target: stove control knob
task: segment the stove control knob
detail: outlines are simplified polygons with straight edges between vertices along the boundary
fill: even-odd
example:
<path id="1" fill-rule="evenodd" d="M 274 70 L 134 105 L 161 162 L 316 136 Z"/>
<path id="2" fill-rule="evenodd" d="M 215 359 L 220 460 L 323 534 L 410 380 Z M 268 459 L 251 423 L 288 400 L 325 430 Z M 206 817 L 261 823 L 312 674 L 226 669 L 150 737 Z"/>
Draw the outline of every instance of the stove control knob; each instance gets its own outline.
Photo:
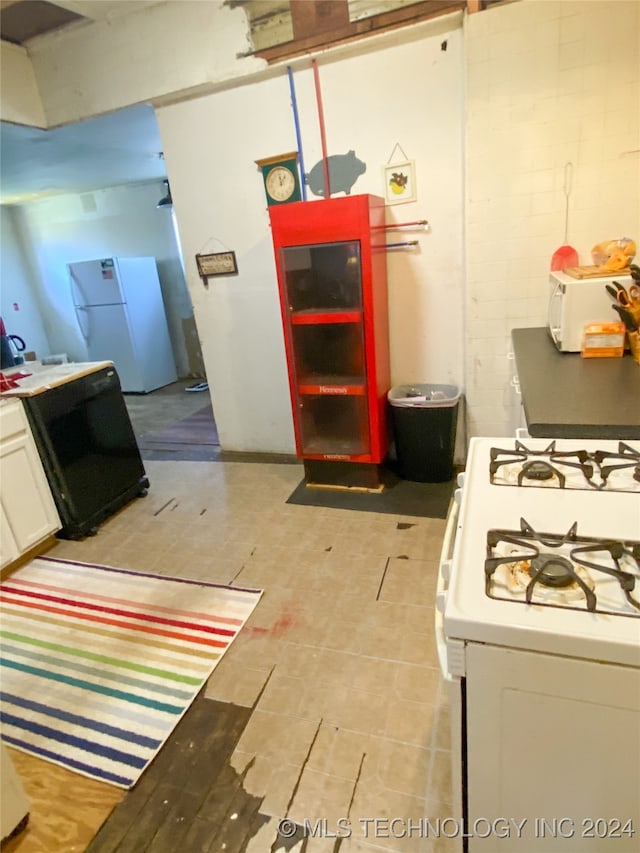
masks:
<path id="1" fill-rule="evenodd" d="M 446 592 L 443 591 L 436 594 L 435 604 L 436 610 L 440 613 L 444 614 L 446 605 Z"/>
<path id="2" fill-rule="evenodd" d="M 456 480 L 459 487 L 463 487 L 464 486 L 465 478 L 465 472 L 460 472 L 457 476 Z"/>

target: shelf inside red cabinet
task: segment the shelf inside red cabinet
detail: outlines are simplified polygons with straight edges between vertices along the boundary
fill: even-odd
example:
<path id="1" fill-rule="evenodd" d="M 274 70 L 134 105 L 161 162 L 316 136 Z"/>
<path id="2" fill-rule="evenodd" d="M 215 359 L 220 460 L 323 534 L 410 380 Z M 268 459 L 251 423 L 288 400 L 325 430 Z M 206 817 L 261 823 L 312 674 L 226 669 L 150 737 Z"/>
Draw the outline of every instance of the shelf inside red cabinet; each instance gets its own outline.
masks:
<path id="1" fill-rule="evenodd" d="M 366 377 L 363 332 L 360 324 L 344 323 L 327 324 L 298 325 L 291 328 L 291 338 L 294 356 L 294 376 L 299 388 L 303 385 L 330 386 L 336 388 L 342 386 L 366 386 Z M 339 389 L 333 393 L 347 393 Z"/>
<path id="2" fill-rule="evenodd" d="M 337 377 L 332 375 L 330 376 L 305 376 L 300 379 L 298 387 L 298 393 L 302 395 L 323 395 L 346 396 L 362 396 L 366 394 L 366 387 L 363 379 L 357 376 L 349 377 Z"/>
<path id="3" fill-rule="evenodd" d="M 290 315 L 291 325 L 307 325 L 328 324 L 349 323 L 354 324 L 361 323 L 363 316 L 361 311 L 345 311 L 343 310 L 319 311 L 311 309 L 304 311 L 292 311 Z"/>
<path id="4" fill-rule="evenodd" d="M 302 395 L 299 405 L 301 441 L 304 454 L 324 454 L 357 455 L 368 453 L 370 449 L 367 400 L 365 396 L 329 395 Z"/>
<path id="5" fill-rule="evenodd" d="M 304 459 L 340 462 L 338 461 L 353 463 L 372 463 L 371 453 L 317 453 L 309 452 L 304 454 Z"/>

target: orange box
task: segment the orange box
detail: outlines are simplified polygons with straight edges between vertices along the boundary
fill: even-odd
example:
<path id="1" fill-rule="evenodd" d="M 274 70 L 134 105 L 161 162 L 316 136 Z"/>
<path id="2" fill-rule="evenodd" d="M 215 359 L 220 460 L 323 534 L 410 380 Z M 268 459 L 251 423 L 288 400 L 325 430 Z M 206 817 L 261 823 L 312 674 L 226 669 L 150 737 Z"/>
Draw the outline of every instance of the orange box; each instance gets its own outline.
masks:
<path id="1" fill-rule="evenodd" d="M 624 350 L 626 329 L 624 323 L 595 323 L 586 325 L 584 329 L 581 355 L 586 358 L 595 357 L 622 357 Z"/>

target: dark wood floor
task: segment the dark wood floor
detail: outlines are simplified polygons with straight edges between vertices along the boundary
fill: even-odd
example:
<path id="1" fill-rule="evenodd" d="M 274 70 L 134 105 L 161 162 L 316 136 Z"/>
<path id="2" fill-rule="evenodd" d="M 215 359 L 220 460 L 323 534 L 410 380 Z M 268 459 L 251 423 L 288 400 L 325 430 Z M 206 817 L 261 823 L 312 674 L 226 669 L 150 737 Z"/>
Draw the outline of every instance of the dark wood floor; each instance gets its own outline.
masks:
<path id="1" fill-rule="evenodd" d="M 152 431 L 146 435 L 147 440 L 152 439 L 160 443 L 214 445 L 219 445 L 219 440 L 211 403 L 207 402 L 198 410 L 186 417 L 178 420 L 167 427 L 158 431 Z"/>
<path id="2" fill-rule="evenodd" d="M 140 451 L 143 459 L 197 461 L 216 461 L 220 455 L 219 439 L 211 405 L 208 401 L 202 408 L 191 414 L 157 430 L 147 429 L 143 431 L 139 430 L 137 438 Z"/>
<path id="3" fill-rule="evenodd" d="M 204 690 L 197 698 L 157 756 L 136 785 L 115 808 L 87 849 L 88 853 L 173 853 L 206 853 L 213 849 L 234 853 L 245 850 L 248 842 L 269 818 L 259 813 L 262 800 L 248 794 L 243 787 L 243 777 L 230 766 L 230 757 L 252 713 L 252 709 L 204 698 Z"/>
<path id="4" fill-rule="evenodd" d="M 185 393 L 185 389 L 194 380 L 182 380 L 146 395 L 125 394 L 125 401 L 142 459 L 148 461 L 200 461 L 267 462 L 300 464 L 294 454 L 259 453 L 226 451 L 221 450 L 209 391 Z"/>
<path id="5" fill-rule="evenodd" d="M 255 707 L 245 707 L 206 698 L 204 687 L 164 746 L 136 784 L 115 807 L 84 853 L 211 853 L 222 850 L 226 853 L 245 853 L 248 845 L 265 824 L 272 822 L 271 830 L 267 832 L 264 853 L 285 853 L 297 845 L 301 853 L 306 851 L 310 838 L 299 824 L 291 837 L 279 835 L 279 821 L 287 815 L 273 817 L 260 811 L 264 798 L 246 792 L 244 780 L 254 761 L 252 759 L 240 775 L 231 765 L 230 759 Z M 339 853 L 343 838 L 336 838 L 332 853 Z"/>

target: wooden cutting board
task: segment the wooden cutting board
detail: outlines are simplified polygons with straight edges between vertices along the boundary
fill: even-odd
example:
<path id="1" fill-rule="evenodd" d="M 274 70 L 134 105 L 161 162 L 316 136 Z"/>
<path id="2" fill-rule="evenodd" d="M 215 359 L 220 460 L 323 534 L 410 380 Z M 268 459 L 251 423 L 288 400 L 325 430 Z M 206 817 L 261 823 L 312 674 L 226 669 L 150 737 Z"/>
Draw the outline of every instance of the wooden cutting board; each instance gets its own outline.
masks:
<path id="1" fill-rule="evenodd" d="M 565 268 L 562 272 L 574 278 L 580 279 L 595 278 L 613 278 L 617 276 L 625 276 L 629 275 L 629 268 L 623 270 L 615 271 L 603 271 L 600 266 L 591 265 L 586 266 L 578 266 Z"/>

